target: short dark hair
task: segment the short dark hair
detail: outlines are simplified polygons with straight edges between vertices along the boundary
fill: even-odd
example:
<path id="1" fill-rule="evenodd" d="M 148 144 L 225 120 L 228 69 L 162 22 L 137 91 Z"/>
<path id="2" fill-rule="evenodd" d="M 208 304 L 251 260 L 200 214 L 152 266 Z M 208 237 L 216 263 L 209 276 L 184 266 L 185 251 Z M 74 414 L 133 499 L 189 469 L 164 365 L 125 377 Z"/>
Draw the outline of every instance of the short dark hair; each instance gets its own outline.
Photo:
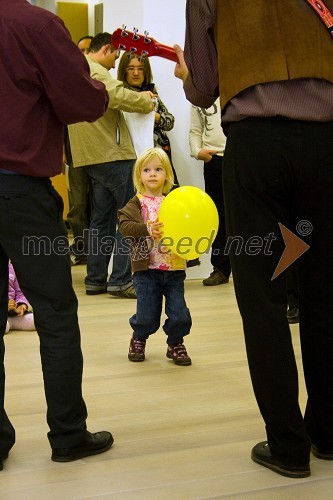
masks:
<path id="1" fill-rule="evenodd" d="M 83 40 L 88 39 L 92 40 L 93 38 L 93 36 L 87 35 L 85 36 L 83 36 L 78 40 L 77 45 Z"/>
<path id="2" fill-rule="evenodd" d="M 104 46 L 109 44 L 113 47 L 111 40 L 111 34 L 107 32 L 102 32 L 104 33 L 99 33 L 92 38 L 90 46 L 90 52 L 96 53 L 97 52 Z M 114 47 L 113 50 L 115 50 Z"/>

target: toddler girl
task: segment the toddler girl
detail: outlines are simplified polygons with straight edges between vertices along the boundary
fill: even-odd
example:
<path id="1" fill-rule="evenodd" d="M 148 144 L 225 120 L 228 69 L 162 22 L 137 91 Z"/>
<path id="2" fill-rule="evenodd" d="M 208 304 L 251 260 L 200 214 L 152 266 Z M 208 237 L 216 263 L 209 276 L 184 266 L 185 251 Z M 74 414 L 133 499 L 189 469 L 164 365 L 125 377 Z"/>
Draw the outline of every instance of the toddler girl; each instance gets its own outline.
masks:
<path id="1" fill-rule="evenodd" d="M 192 323 L 191 316 L 184 297 L 184 286 L 186 261 L 180 257 L 170 252 L 164 247 L 158 244 L 163 232 L 163 224 L 158 221 L 158 211 L 164 198 L 170 191 L 174 182 L 174 178 L 170 161 L 166 153 L 161 148 L 151 148 L 144 151 L 138 158 L 134 167 L 133 181 L 137 192 L 136 196 L 130 200 L 124 208 L 118 211 L 119 219 L 119 231 L 125 236 L 130 237 L 131 259 L 134 285 L 137 297 L 137 305 L 136 314 L 129 318 L 133 333 L 129 348 L 128 357 L 130 361 L 144 361 L 146 341 L 150 335 L 156 332 L 160 326 L 163 298 L 165 296 L 165 312 L 167 316 L 163 329 L 167 336 L 167 349 L 166 356 L 173 360 L 175 364 L 184 366 L 192 364 L 183 342 L 183 338 L 190 333 Z"/>

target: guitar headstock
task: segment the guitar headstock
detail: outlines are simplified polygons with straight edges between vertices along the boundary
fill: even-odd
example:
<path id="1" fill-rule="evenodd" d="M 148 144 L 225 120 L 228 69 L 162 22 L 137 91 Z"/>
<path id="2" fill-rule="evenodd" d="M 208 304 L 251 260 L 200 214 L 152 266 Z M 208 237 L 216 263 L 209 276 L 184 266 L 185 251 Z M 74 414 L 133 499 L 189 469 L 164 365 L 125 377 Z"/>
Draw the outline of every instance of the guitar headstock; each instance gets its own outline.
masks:
<path id="1" fill-rule="evenodd" d="M 141 57 L 148 57 L 156 55 L 160 56 L 178 63 L 178 59 L 172 47 L 164 45 L 158 42 L 153 38 L 149 37 L 148 31 L 144 31 L 143 35 L 138 33 L 138 29 L 134 28 L 132 32 L 126 30 L 126 25 L 114 31 L 111 36 L 111 42 L 115 49 L 128 51 Z"/>

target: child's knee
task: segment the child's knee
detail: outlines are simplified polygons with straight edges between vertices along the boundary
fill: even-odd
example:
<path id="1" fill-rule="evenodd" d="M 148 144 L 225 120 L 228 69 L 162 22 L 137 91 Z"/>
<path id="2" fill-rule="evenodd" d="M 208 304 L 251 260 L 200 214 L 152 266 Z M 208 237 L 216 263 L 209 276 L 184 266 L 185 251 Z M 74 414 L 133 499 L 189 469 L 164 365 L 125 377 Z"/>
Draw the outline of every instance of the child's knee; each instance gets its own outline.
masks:
<path id="1" fill-rule="evenodd" d="M 29 314 L 25 314 L 22 318 L 22 330 L 35 330 L 34 317 L 33 313 L 27 313 Z"/>

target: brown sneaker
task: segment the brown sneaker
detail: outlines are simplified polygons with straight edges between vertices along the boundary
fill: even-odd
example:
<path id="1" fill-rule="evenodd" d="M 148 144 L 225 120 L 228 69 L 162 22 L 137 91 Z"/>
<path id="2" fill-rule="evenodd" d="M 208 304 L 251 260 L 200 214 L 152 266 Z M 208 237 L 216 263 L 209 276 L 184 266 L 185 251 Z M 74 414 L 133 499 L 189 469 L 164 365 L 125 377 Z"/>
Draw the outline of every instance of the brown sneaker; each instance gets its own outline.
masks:
<path id="1" fill-rule="evenodd" d="M 135 362 L 140 362 L 145 360 L 145 350 L 146 340 L 136 339 L 131 339 L 129 348 L 128 357 L 129 360 Z"/>
<path id="2" fill-rule="evenodd" d="M 168 348 L 166 354 L 167 358 L 172 359 L 176 365 L 185 366 L 191 365 L 191 359 L 188 355 L 185 347 L 184 344 L 177 344 L 175 345 L 168 345 Z"/>
<path id="3" fill-rule="evenodd" d="M 225 284 L 229 282 L 229 277 L 227 277 L 220 271 L 216 268 L 215 267 L 213 271 L 210 275 L 210 276 L 202 281 L 203 285 L 208 286 L 214 286 L 222 284 Z"/>

